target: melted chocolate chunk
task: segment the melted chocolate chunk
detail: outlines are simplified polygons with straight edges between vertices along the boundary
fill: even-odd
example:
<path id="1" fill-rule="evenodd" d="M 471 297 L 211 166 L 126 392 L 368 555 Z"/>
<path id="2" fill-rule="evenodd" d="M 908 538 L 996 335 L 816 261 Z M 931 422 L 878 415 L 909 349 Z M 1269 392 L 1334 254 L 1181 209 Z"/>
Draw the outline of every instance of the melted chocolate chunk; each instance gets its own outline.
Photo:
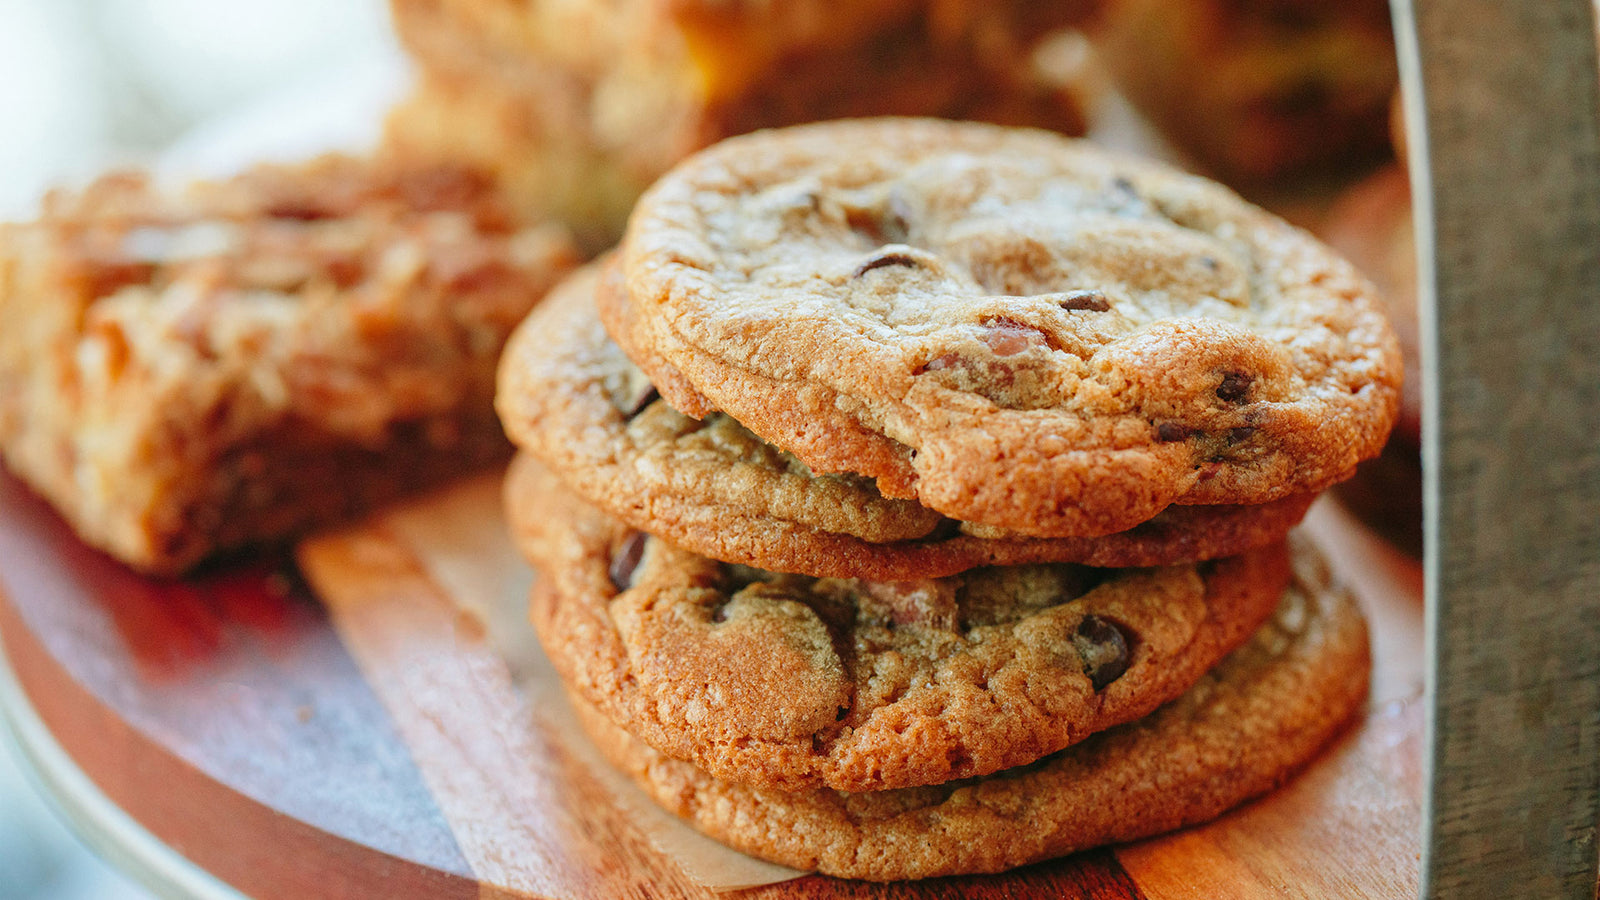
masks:
<path id="1" fill-rule="evenodd" d="M 890 242 L 889 236 L 884 233 L 884 222 L 880 214 L 875 210 L 864 209 L 858 206 L 848 206 L 843 209 L 844 219 L 849 228 L 870 240 L 880 244 Z M 820 210 L 820 196 L 818 202 Z"/>
<path id="2" fill-rule="evenodd" d="M 958 583 L 950 579 L 926 579 L 918 581 L 894 582 L 858 581 L 858 605 L 863 616 L 880 622 L 888 627 L 913 626 L 949 631 L 956 629 L 959 616 Z"/>
<path id="3" fill-rule="evenodd" d="M 1032 347 L 1047 345 L 1047 337 L 1037 328 L 1008 318 L 997 317 L 983 320 L 982 325 L 988 329 L 980 339 L 998 356 L 1009 356 L 1024 352 Z"/>
<path id="4" fill-rule="evenodd" d="M 852 278 L 858 278 L 875 269 L 891 266 L 903 266 L 913 268 L 920 268 L 925 265 L 924 261 L 903 251 L 895 250 L 885 250 L 877 253 L 859 266 L 852 274 Z"/>
<path id="5" fill-rule="evenodd" d="M 1093 311 L 1101 312 L 1110 310 L 1110 303 L 1104 294 L 1096 290 L 1075 290 L 1066 293 L 1059 304 L 1063 309 L 1070 310 Z"/>
<path id="6" fill-rule="evenodd" d="M 617 591 L 625 591 L 632 587 L 635 572 L 642 559 L 649 536 L 643 532 L 635 531 L 628 535 L 614 552 L 608 570 L 610 579 Z"/>
<path id="7" fill-rule="evenodd" d="M 1216 390 L 1216 396 L 1223 401 L 1232 403 L 1241 401 L 1247 396 L 1253 381 L 1252 377 L 1248 374 L 1236 372 L 1227 372 Z"/>
<path id="8" fill-rule="evenodd" d="M 1095 615 L 1086 615 L 1080 623 L 1073 637 L 1074 646 L 1083 661 L 1084 671 L 1096 691 L 1102 690 L 1122 676 L 1129 669 L 1130 661 L 1129 642 L 1118 624 Z"/>
<path id="9" fill-rule="evenodd" d="M 911 215 L 910 204 L 903 191 L 898 186 L 890 190 L 887 200 L 887 209 L 882 228 L 884 236 L 895 242 L 906 242 L 909 238 Z"/>
<path id="10" fill-rule="evenodd" d="M 1157 437 L 1160 442 L 1166 443 L 1182 441 L 1190 437 L 1192 433 L 1189 428 L 1181 424 L 1173 422 L 1162 422 L 1157 427 Z"/>

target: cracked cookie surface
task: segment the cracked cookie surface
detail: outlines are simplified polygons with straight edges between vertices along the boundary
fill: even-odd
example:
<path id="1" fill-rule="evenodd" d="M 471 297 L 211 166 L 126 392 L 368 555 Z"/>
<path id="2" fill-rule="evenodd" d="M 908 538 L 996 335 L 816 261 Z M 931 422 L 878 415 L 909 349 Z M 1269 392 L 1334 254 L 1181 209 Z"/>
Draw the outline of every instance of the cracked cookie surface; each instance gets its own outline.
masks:
<path id="1" fill-rule="evenodd" d="M 1029 763 L 1105 728 L 1145 715 L 1182 692 L 1251 633 L 1272 610 L 1290 574 L 1282 543 L 1210 563 L 1151 569 L 1098 569 L 1066 564 L 984 568 L 948 578 L 905 582 L 790 576 L 716 562 L 633 530 L 580 501 L 526 458 L 540 502 L 512 504 L 513 531 L 541 574 L 532 596 L 532 619 L 548 654 L 570 688 L 650 745 L 729 780 L 791 790 L 820 786 L 862 791 L 936 784 Z"/>
<path id="2" fill-rule="evenodd" d="M 580 719 L 600 750 L 659 803 L 710 836 L 742 850 L 786 865 L 842 877 L 885 880 L 998 871 L 1109 843 L 1133 840 L 1208 820 L 1285 782 L 1336 736 L 1366 700 L 1370 661 L 1366 625 L 1353 598 L 1330 582 L 1325 565 L 1310 547 L 1296 546 L 1292 581 L 1273 615 L 1253 636 L 1179 698 L 1144 718 L 1100 733 L 1031 765 L 948 784 L 871 793 L 848 793 L 824 789 L 788 793 L 725 781 L 650 748 L 580 698 L 574 698 Z"/>
<path id="3" fill-rule="evenodd" d="M 1230 555 L 1280 539 L 1302 516 L 1312 497 L 1299 494 L 1261 506 L 1174 506 L 1130 530 L 1096 538 L 1030 538 L 957 522 L 908 500 L 886 499 L 867 478 L 846 474 L 815 475 L 793 456 L 761 440 L 726 414 L 714 412 L 697 421 L 674 410 L 605 333 L 594 309 L 594 296 L 601 270 L 591 266 L 559 286 L 513 337 L 502 360 L 497 405 L 509 435 L 581 497 L 631 525 L 713 559 L 814 576 L 905 580 L 946 576 L 979 566 L 1061 562 L 1117 567 L 1162 565 Z M 538 491 L 525 489 L 520 464 L 508 482 L 508 503 L 539 503 Z"/>
<path id="4" fill-rule="evenodd" d="M 883 119 L 826 123 L 736 138 L 700 153 L 657 182 L 637 206 L 621 251 L 622 285 L 600 296 L 608 329 L 676 407 L 693 416 L 720 409 L 819 472 L 856 472 L 876 478 L 884 495 L 913 498 L 949 517 L 1039 536 L 1089 536 L 1125 530 L 1172 504 L 1258 503 L 1326 488 L 1378 451 L 1394 419 L 1401 371 L 1397 344 L 1365 280 L 1315 240 L 1210 182 L 1042 132 L 927 120 Z"/>

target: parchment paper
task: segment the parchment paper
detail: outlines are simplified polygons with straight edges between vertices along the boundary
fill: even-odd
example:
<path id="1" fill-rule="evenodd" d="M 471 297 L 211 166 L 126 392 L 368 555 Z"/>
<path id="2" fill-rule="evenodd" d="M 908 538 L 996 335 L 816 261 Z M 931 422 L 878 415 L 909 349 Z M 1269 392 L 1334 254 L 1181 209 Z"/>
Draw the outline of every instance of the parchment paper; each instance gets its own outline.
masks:
<path id="1" fill-rule="evenodd" d="M 584 737 L 552 667 L 539 646 L 527 616 L 527 597 L 536 575 L 512 546 L 501 504 L 499 474 L 471 480 L 385 513 L 381 524 L 415 555 L 431 579 L 447 592 L 458 609 L 482 622 L 489 642 L 506 661 L 533 715 L 550 734 L 561 736 L 573 756 L 585 762 L 658 851 L 676 862 L 689 878 L 712 891 L 731 891 L 786 881 L 807 874 L 750 857 L 706 837 L 658 806 L 621 773 L 611 768 Z"/>

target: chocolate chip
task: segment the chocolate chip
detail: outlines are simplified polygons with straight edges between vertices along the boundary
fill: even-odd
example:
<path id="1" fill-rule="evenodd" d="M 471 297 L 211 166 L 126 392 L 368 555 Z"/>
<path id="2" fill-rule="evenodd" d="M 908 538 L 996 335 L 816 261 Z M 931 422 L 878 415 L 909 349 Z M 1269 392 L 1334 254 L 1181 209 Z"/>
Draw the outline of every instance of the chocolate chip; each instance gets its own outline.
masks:
<path id="1" fill-rule="evenodd" d="M 905 582 L 879 582 L 863 580 L 855 583 L 859 592 L 857 603 L 862 614 L 888 627 L 917 626 L 937 630 L 955 630 L 959 615 L 958 584 L 950 579 L 925 579 Z"/>
<path id="2" fill-rule="evenodd" d="M 1037 360 L 1022 355 L 1031 350 L 1051 348 L 1049 336 L 1036 327 L 1002 317 L 992 317 L 981 321 L 982 330 L 975 337 L 988 348 L 989 353 L 964 354 L 957 352 L 945 353 L 928 361 L 913 372 L 918 375 L 949 370 L 956 372 L 956 378 L 962 389 L 975 392 L 1004 406 L 1013 401 L 1006 392 L 1015 383 L 1019 373 L 1030 369 Z"/>
<path id="3" fill-rule="evenodd" d="M 1228 442 L 1236 444 L 1244 442 L 1254 435 L 1257 430 L 1255 426 L 1241 426 L 1230 429 L 1227 435 Z"/>
<path id="4" fill-rule="evenodd" d="M 887 202 L 887 210 L 882 229 L 886 237 L 893 241 L 903 242 L 909 239 L 911 216 L 910 205 L 903 190 L 896 186 L 889 191 Z"/>
<path id="5" fill-rule="evenodd" d="M 1036 346 L 1044 346 L 1047 342 L 1044 333 L 1035 327 L 1005 317 L 995 317 L 983 320 L 982 324 L 987 330 L 980 339 L 998 356 L 1008 356 L 1017 354 Z"/>
<path id="6" fill-rule="evenodd" d="M 1157 427 L 1157 437 L 1159 441 L 1165 443 L 1182 441 L 1188 438 L 1192 433 L 1189 428 L 1181 424 L 1173 422 L 1162 422 Z"/>
<path id="7" fill-rule="evenodd" d="M 1122 630 L 1117 624 L 1107 619 L 1091 614 L 1083 618 L 1073 636 L 1074 646 L 1082 660 L 1084 673 L 1089 677 L 1094 690 L 1099 691 L 1118 679 L 1127 671 L 1130 663 L 1129 643 Z"/>
<path id="8" fill-rule="evenodd" d="M 888 237 L 884 232 L 884 220 L 877 210 L 851 205 L 842 208 L 845 221 L 850 229 L 879 244 L 889 242 Z"/>
<path id="9" fill-rule="evenodd" d="M 633 577 L 645 551 L 648 535 L 642 532 L 634 531 L 629 534 L 613 554 L 608 570 L 611 582 L 618 591 L 628 590 L 633 585 Z"/>
<path id="10" fill-rule="evenodd" d="M 924 261 L 910 254 L 900 250 L 881 250 L 859 266 L 852 274 L 851 278 L 858 278 L 875 269 L 891 266 L 903 266 L 913 268 L 920 268 L 926 265 Z"/>
<path id="11" fill-rule="evenodd" d="M 1110 303 L 1104 294 L 1096 290 L 1075 290 L 1066 293 L 1059 302 L 1060 307 L 1067 310 L 1077 310 L 1102 312 L 1110 310 Z"/>
<path id="12" fill-rule="evenodd" d="M 651 384 L 647 389 L 634 398 L 628 409 L 624 410 L 625 417 L 630 420 L 636 417 L 660 397 L 659 391 Z"/>
<path id="13" fill-rule="evenodd" d="M 1216 396 L 1223 401 L 1232 403 L 1242 401 L 1248 393 L 1253 381 L 1252 377 L 1248 374 L 1236 372 L 1229 372 L 1224 375 L 1220 384 L 1216 390 Z"/>

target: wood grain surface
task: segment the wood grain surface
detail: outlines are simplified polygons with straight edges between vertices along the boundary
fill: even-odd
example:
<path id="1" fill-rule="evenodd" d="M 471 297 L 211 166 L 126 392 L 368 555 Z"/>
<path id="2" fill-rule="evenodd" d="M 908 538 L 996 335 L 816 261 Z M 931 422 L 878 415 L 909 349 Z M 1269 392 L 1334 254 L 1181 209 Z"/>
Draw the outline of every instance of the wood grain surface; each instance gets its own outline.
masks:
<path id="1" fill-rule="evenodd" d="M 49 507 L 0 471 L 0 633 L 18 681 L 57 740 L 107 796 L 162 840 L 250 896 L 353 898 L 399 890 L 402 878 L 412 896 L 471 897 L 478 885 L 391 722 L 312 598 L 283 559 L 240 560 L 184 581 L 146 580 L 80 543 Z"/>
<path id="2" fill-rule="evenodd" d="M 181 582 L 144 580 L 80 545 L 48 508 L 0 473 L 0 633 L 22 687 L 59 742 L 101 790 L 164 841 L 244 893 L 259 897 L 709 897 L 715 894 L 654 844 L 640 817 L 572 746 L 573 735 L 541 697 L 521 693 L 475 617 L 465 616 L 403 532 L 378 520 L 310 543 L 327 611 L 283 558 L 237 560 Z M 878 886 L 813 876 L 753 888 L 739 895 L 773 900 L 832 897 L 1175 898 L 1318 896 L 1410 897 L 1417 883 L 1421 654 L 1416 566 L 1361 531 L 1338 509 L 1322 505 L 1307 526 L 1362 595 L 1373 617 L 1376 664 L 1372 707 L 1366 720 L 1287 787 L 1210 825 L 1112 850 L 1096 851 L 999 875 Z M 426 517 L 434 497 L 405 512 Z"/>

